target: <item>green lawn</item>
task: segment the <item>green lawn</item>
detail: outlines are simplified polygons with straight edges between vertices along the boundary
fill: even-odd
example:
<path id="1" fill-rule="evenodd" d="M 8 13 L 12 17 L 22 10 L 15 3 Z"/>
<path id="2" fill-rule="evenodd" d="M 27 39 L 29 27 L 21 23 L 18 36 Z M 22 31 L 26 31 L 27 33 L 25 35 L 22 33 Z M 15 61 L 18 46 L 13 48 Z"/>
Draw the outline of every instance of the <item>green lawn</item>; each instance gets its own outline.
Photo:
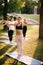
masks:
<path id="1" fill-rule="evenodd" d="M 3 29 L 3 25 L 1 23 L 0 25 L 0 29 Z"/>

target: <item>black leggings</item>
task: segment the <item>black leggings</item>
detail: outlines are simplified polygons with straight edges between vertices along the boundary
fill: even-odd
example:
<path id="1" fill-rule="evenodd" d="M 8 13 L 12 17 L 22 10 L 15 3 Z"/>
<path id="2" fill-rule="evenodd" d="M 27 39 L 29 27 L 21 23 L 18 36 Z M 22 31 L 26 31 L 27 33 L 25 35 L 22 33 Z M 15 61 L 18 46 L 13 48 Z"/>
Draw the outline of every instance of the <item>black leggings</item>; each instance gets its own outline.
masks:
<path id="1" fill-rule="evenodd" d="M 26 36 L 27 26 L 23 26 L 23 37 L 25 37 Z"/>
<path id="2" fill-rule="evenodd" d="M 14 30 L 13 32 L 13 30 L 9 30 L 8 33 L 9 40 L 12 41 L 13 35 Z"/>

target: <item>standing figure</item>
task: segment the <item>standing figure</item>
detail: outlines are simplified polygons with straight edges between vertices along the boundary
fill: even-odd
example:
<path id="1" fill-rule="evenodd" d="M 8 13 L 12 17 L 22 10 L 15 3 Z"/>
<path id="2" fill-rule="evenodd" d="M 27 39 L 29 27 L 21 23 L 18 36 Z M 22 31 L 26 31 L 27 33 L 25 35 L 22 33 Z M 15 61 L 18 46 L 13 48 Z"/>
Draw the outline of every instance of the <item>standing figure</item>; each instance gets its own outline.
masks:
<path id="1" fill-rule="evenodd" d="M 12 42 L 14 30 L 14 22 L 15 24 L 13 17 L 11 15 L 8 22 L 8 28 L 9 28 L 8 32 L 8 36 L 10 41 L 11 44 Z"/>
<path id="2" fill-rule="evenodd" d="M 23 27 L 23 34 L 24 40 L 26 35 L 27 29 L 27 25 L 25 25 Z M 27 24 L 26 19 L 25 17 L 23 20 L 23 22 L 26 24 Z"/>
<path id="3" fill-rule="evenodd" d="M 22 21 L 21 23 L 22 19 L 19 15 L 19 17 L 17 19 L 16 31 L 16 40 L 18 48 L 18 54 L 19 52 L 18 57 L 20 57 L 21 56 L 23 48 L 22 49 L 23 38 L 23 34 L 22 30 L 23 32 Z"/>

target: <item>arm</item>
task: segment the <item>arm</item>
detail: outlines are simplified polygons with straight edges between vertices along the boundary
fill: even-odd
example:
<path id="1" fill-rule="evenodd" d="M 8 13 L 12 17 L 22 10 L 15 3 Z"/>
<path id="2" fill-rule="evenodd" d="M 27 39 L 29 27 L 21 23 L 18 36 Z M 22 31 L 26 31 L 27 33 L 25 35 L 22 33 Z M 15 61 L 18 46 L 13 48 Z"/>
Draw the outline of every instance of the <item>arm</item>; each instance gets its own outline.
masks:
<path id="1" fill-rule="evenodd" d="M 13 25 L 11 26 L 16 26 L 16 24 L 9 24 L 9 26 Z"/>
<path id="2" fill-rule="evenodd" d="M 4 26 L 5 22 L 3 21 L 1 21 L 0 24 L 3 24 Z"/>
<path id="3" fill-rule="evenodd" d="M 0 20 L 0 24 L 3 24 L 3 19 L 1 22 Z"/>
<path id="4" fill-rule="evenodd" d="M 27 26 L 29 24 L 25 21 L 23 22 L 22 23 L 23 26 Z"/>
<path id="5" fill-rule="evenodd" d="M 3 21 L 2 23 L 3 25 L 7 25 L 8 24 L 7 21 Z"/>
<path id="6" fill-rule="evenodd" d="M 16 26 L 17 25 L 16 21 L 14 24 L 7 24 L 10 26 Z"/>
<path id="7" fill-rule="evenodd" d="M 26 22 L 25 20 L 24 24 L 25 26 L 30 25 L 38 25 L 30 22 Z"/>

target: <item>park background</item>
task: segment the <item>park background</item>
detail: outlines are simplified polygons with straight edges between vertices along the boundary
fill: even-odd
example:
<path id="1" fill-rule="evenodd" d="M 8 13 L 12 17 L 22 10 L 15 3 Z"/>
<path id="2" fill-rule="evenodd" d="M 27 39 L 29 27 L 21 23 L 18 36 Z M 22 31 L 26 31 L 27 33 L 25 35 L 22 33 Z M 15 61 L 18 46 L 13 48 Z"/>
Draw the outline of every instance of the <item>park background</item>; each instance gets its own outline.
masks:
<path id="1" fill-rule="evenodd" d="M 24 45 L 23 43 L 23 49 L 24 47 L 23 52 L 23 54 L 25 54 L 33 58 L 37 59 L 41 61 L 43 61 L 43 0 L 0 0 L 0 23 L 3 19 L 6 20 L 7 20 L 7 16 L 8 12 L 10 15 L 12 12 L 12 17 L 14 13 L 19 14 L 17 15 L 21 14 L 22 16 L 28 18 L 26 19 L 30 19 L 35 20 L 33 21 L 39 25 L 37 25 L 27 26 L 28 29 L 26 34 L 26 38 L 32 38 L 29 40 L 25 40 L 24 44 L 25 43 Z M 14 59 L 7 56 L 6 55 L 7 52 L 9 52 L 17 50 L 17 46 L 13 46 L 6 44 L 5 44 L 2 42 L 0 42 L 0 65 L 25 65 L 25 64 Z M 0 24 L 0 37 L 2 34 L 3 33 L 7 33 L 7 31 L 4 25 L 4 28 L 2 24 Z M 0 38 L 1 40 L 1 37 Z"/>

